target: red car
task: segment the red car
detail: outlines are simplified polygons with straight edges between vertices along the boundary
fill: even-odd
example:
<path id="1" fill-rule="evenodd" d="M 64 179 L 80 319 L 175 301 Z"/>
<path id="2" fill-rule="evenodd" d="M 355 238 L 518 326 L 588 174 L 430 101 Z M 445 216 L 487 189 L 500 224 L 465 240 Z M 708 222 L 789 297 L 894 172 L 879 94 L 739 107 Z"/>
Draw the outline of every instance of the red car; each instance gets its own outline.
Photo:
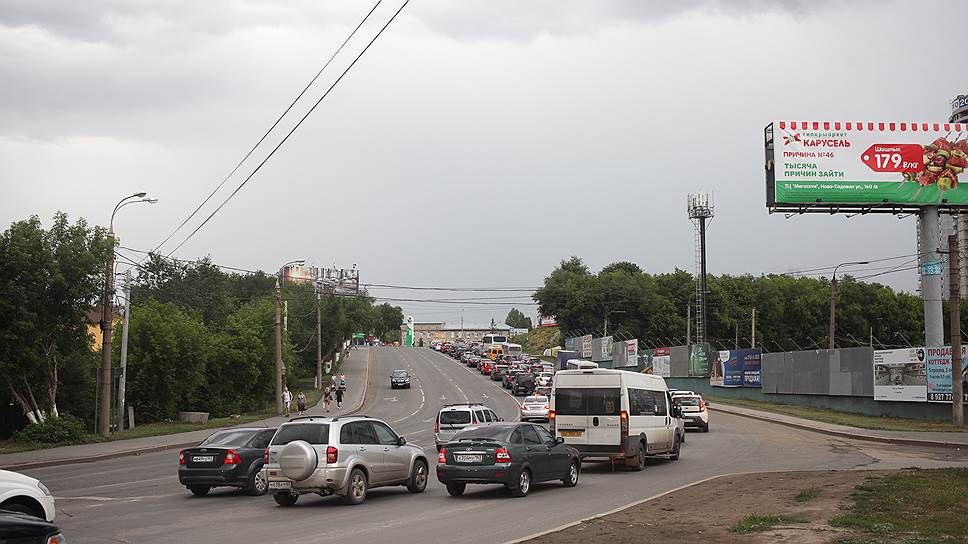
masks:
<path id="1" fill-rule="evenodd" d="M 483 359 L 480 368 L 482 375 L 490 375 L 494 368 L 495 362 L 488 359 Z"/>

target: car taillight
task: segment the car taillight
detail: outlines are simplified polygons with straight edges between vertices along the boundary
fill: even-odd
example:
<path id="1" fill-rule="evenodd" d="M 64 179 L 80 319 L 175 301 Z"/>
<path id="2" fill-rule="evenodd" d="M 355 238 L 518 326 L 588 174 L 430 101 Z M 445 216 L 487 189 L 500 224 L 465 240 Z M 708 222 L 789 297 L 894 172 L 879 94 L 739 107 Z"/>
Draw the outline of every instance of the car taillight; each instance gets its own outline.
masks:
<path id="1" fill-rule="evenodd" d="M 446 450 L 445 448 L 441 448 L 439 452 L 438 459 L 438 463 L 441 464 L 446 464 Z"/>
<path id="2" fill-rule="evenodd" d="M 512 460 L 510 455 L 506 448 L 500 447 L 496 449 L 496 462 L 511 462 Z"/>
<path id="3" fill-rule="evenodd" d="M 623 409 L 620 413 L 620 424 L 621 436 L 625 437 L 629 436 L 629 419 L 628 412 Z"/>
<path id="4" fill-rule="evenodd" d="M 525 411 L 526 409 L 527 408 L 523 405 L 521 405 L 520 408 L 521 411 Z"/>
<path id="5" fill-rule="evenodd" d="M 545 405 L 543 409 L 548 410 L 550 409 L 550 405 Z"/>
<path id="6" fill-rule="evenodd" d="M 700 400 L 699 403 L 699 411 L 701 412 L 705 411 L 705 404 L 703 400 Z"/>
<path id="7" fill-rule="evenodd" d="M 339 453 L 337 448 L 333 446 L 328 446 L 326 450 L 326 462 L 329 464 L 334 464 L 338 462 L 338 453 Z"/>
<path id="8" fill-rule="evenodd" d="M 184 450 L 181 450 L 179 454 L 179 463 L 180 465 L 184 465 L 186 464 L 186 460 L 184 452 Z"/>
<path id="9" fill-rule="evenodd" d="M 264 464 L 268 464 L 269 462 L 269 450 L 270 449 L 266 448 L 264 450 L 263 461 L 264 459 Z"/>
<path id="10" fill-rule="evenodd" d="M 226 453 L 224 459 L 223 464 L 228 465 L 241 464 L 242 460 L 240 456 L 233 450 L 229 449 Z"/>
<path id="11" fill-rule="evenodd" d="M 435 434 L 439 433 L 440 425 L 439 418 L 439 414 L 438 416 L 435 420 L 435 424 L 434 429 Z"/>

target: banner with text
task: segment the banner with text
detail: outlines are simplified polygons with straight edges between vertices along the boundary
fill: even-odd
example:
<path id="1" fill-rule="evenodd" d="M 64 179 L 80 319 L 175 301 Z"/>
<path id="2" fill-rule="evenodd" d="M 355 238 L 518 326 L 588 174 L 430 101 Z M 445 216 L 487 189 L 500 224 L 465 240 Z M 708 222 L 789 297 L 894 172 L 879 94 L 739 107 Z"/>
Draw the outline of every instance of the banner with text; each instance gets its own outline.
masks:
<path id="1" fill-rule="evenodd" d="M 762 351 L 758 349 L 725 350 L 717 352 L 714 363 L 710 366 L 710 385 L 720 387 L 761 387 L 761 377 L 760 379 Z"/>
<path id="2" fill-rule="evenodd" d="M 874 399 L 880 401 L 924 402 L 927 400 L 927 380 L 925 347 L 884 350 L 876 350 L 873 355 L 874 373 Z"/>
<path id="3" fill-rule="evenodd" d="M 952 403 L 952 380 L 951 349 L 949 345 L 939 347 L 925 347 L 927 372 L 927 402 Z M 963 392 L 968 390 L 965 385 L 964 360 L 968 352 L 968 346 L 963 345 L 961 351 L 963 373 L 962 371 Z M 963 397 L 968 401 L 968 393 Z"/>

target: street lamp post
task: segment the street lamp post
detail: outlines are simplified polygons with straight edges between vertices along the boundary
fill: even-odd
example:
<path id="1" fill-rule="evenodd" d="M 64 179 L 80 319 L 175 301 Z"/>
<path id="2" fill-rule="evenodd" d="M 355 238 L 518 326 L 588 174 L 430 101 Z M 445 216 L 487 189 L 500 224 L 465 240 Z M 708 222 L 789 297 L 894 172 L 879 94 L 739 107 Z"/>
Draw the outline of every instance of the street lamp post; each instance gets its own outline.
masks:
<path id="1" fill-rule="evenodd" d="M 103 293 L 103 302 L 101 326 L 102 332 L 102 358 L 98 432 L 102 436 L 107 438 L 110 434 L 111 404 L 110 400 L 111 382 L 111 353 L 113 329 L 113 300 L 115 288 L 114 271 L 114 256 L 115 236 L 113 228 L 113 220 L 119 209 L 126 205 L 139 202 L 156 203 L 157 199 L 146 198 L 146 192 L 139 192 L 121 199 L 114 208 L 109 223 L 108 239 L 110 248 L 110 252 L 108 256 Z"/>
<path id="2" fill-rule="evenodd" d="M 306 262 L 302 259 L 286 262 L 280 269 L 276 281 L 274 289 L 275 317 L 274 321 L 275 333 L 275 359 L 276 381 L 276 414 L 280 416 L 283 412 L 283 372 L 282 349 L 281 304 L 281 290 L 280 281 L 283 277 L 283 271 L 289 266 L 293 264 L 303 265 Z"/>
<path id="3" fill-rule="evenodd" d="M 829 346 L 831 350 L 835 349 L 835 320 L 836 298 L 836 294 L 837 280 L 836 275 L 837 271 L 841 266 L 850 265 L 866 265 L 870 263 L 867 261 L 858 261 L 856 262 L 847 262 L 839 264 L 835 267 L 832 275 L 831 286 L 830 317 Z"/>
<path id="4" fill-rule="evenodd" d="M 608 324 L 609 322 L 608 317 L 613 314 L 621 314 L 626 312 L 623 310 L 612 310 L 605 313 L 604 320 L 604 331 L 603 336 L 608 336 Z"/>

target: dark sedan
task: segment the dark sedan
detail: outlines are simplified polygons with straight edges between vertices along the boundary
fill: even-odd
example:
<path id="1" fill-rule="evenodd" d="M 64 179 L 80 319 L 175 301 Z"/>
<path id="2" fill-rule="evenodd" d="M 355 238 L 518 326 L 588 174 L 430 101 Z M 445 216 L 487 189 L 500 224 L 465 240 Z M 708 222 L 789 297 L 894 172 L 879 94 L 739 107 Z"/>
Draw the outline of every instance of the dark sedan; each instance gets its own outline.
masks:
<path id="1" fill-rule="evenodd" d="M 409 389 L 411 386 L 411 378 L 407 370 L 401 370 L 394 370 L 391 375 L 391 389 L 401 388 L 405 388 Z"/>
<path id="2" fill-rule="evenodd" d="M 0 509 L 0 542 L 7 543 L 38 544 L 61 544 L 66 542 L 58 527 L 46 521 L 29 515 Z"/>
<path id="3" fill-rule="evenodd" d="M 215 432 L 196 447 L 181 450 L 179 458 L 179 482 L 184 485 L 196 496 L 204 496 L 214 487 L 234 487 L 242 489 L 253 495 L 262 495 L 266 493 L 267 485 L 261 470 L 264 462 L 264 452 L 275 432 L 275 428 L 237 428 Z"/>
<path id="4" fill-rule="evenodd" d="M 508 366 L 503 364 L 495 364 L 490 375 L 491 380 L 496 381 L 503 381 L 505 374 L 508 369 Z"/>
<path id="5" fill-rule="evenodd" d="M 578 450 L 563 444 L 563 438 L 555 438 L 543 427 L 529 423 L 511 422 L 469 427 L 460 432 L 440 449 L 436 471 L 438 480 L 445 485 L 451 497 L 463 495 L 467 484 L 504 484 L 516 498 L 526 496 L 534 483 L 559 479 L 567 488 L 577 486 L 581 466 Z"/>

